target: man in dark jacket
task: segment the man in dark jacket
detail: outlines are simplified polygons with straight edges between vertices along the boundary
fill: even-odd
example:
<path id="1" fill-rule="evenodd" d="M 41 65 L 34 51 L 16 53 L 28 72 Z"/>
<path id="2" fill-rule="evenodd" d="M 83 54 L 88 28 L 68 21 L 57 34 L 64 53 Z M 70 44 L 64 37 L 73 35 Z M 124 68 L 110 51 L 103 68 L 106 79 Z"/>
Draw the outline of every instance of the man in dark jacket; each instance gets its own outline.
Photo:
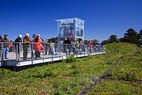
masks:
<path id="1" fill-rule="evenodd" d="M 70 37 L 68 37 L 67 42 L 67 53 L 68 51 L 70 55 L 71 52 L 71 42 Z"/>
<path id="2" fill-rule="evenodd" d="M 9 45 L 8 35 L 4 35 L 4 39 L 2 39 L 2 42 L 4 42 L 3 55 L 5 58 L 5 59 L 9 59 L 7 58 L 7 54 Z"/>
<path id="3" fill-rule="evenodd" d="M 17 59 L 19 60 L 20 48 L 21 50 L 20 46 L 21 48 L 22 37 L 21 33 L 15 41 L 15 45 L 16 49 L 15 47 L 17 55 Z"/>
<path id="4" fill-rule="evenodd" d="M 66 53 L 67 47 L 67 38 L 65 38 L 63 42 L 63 53 Z"/>

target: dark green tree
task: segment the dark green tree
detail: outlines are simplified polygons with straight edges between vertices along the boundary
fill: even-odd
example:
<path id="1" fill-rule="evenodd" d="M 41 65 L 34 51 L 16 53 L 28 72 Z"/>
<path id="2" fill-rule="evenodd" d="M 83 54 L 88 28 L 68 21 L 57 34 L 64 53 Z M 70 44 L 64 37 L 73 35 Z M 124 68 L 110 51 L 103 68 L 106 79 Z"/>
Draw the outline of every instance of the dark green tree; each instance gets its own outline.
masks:
<path id="1" fill-rule="evenodd" d="M 103 45 L 109 44 L 109 41 L 107 40 L 103 40 L 102 42 L 102 46 Z"/>
<path id="2" fill-rule="evenodd" d="M 124 38 L 120 38 L 119 37 L 118 42 L 124 42 Z"/>
<path id="3" fill-rule="evenodd" d="M 117 42 L 117 35 L 111 35 L 109 38 L 109 43 Z"/>
<path id="4" fill-rule="evenodd" d="M 138 38 L 138 34 L 137 33 L 134 29 L 130 28 L 131 29 L 128 29 L 124 35 L 124 41 L 127 42 L 137 44 L 141 43 L 140 42 Z"/>

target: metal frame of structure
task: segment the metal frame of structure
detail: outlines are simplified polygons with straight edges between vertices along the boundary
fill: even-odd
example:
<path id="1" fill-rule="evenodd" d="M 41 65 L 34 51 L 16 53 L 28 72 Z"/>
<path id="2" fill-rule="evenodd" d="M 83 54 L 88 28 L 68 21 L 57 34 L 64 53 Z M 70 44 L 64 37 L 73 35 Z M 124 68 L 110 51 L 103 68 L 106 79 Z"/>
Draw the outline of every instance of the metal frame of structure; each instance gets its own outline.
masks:
<path id="1" fill-rule="evenodd" d="M 76 39 L 81 39 L 83 42 L 84 38 L 84 23 L 85 21 L 78 18 L 70 18 L 66 19 L 59 19 L 57 20 L 57 24 L 58 38 L 58 46 L 61 47 L 59 46 L 63 40 L 64 39 L 69 37 L 74 41 L 78 40 Z"/>

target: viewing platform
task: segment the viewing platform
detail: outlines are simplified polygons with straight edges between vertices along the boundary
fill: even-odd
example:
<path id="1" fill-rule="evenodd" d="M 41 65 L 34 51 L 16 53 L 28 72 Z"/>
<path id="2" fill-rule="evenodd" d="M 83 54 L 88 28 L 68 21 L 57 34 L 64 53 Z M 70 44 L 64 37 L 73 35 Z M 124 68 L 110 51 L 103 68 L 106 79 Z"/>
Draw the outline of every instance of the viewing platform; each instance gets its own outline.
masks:
<path id="1" fill-rule="evenodd" d="M 72 56 L 73 55 L 75 57 L 85 57 L 90 55 L 94 55 L 103 54 L 106 52 L 105 47 L 106 46 L 96 46 L 98 45 L 90 47 L 87 45 L 80 48 L 75 47 L 77 46 L 71 45 L 60 45 L 61 50 L 62 51 L 58 52 L 58 48 L 57 46 L 56 48 L 57 44 L 53 44 L 53 54 L 49 55 L 49 47 L 48 49 L 49 44 L 41 44 L 43 45 L 43 49 L 41 49 L 40 56 L 39 58 L 35 58 L 35 52 L 33 48 L 33 45 L 31 44 L 29 44 L 28 49 L 27 55 L 27 59 L 25 60 L 23 57 L 23 53 L 25 52 L 23 48 L 23 43 L 17 44 L 20 46 L 14 45 L 13 46 L 12 50 L 8 50 L 7 57 L 7 59 L 5 59 L 3 55 L 4 51 L 3 52 L 4 47 L 2 42 L 1 44 L 0 51 L 0 66 L 3 66 L 8 67 L 6 66 L 14 67 L 18 67 L 32 65 L 45 63 L 58 61 L 62 61 L 63 59 L 67 59 L 68 56 Z"/>

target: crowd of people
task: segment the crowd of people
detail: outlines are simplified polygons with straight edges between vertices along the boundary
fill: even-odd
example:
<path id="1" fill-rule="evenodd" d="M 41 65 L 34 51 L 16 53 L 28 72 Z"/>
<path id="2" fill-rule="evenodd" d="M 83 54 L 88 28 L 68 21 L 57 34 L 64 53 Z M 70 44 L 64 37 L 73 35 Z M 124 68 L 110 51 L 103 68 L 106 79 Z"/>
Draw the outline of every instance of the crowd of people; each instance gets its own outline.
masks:
<path id="1" fill-rule="evenodd" d="M 65 53 L 69 53 L 69 55 L 72 51 L 74 54 L 82 54 L 84 52 L 91 52 L 89 53 L 97 51 L 101 51 L 101 48 L 103 48 L 101 44 L 102 43 L 96 42 L 98 43 L 91 42 L 93 41 L 88 41 L 88 44 L 84 44 L 82 40 L 80 39 L 75 40 L 77 41 L 71 40 L 70 36 L 69 38 L 65 38 L 63 44 L 63 52 Z"/>
<path id="2" fill-rule="evenodd" d="M 18 61 L 20 57 L 20 52 L 23 51 L 23 60 L 27 60 L 28 59 L 27 55 L 28 57 L 28 52 L 32 53 L 31 54 L 31 58 L 35 58 L 36 59 L 41 58 L 40 55 L 40 54 L 43 50 L 45 52 L 42 54 L 48 55 L 46 54 L 51 55 L 55 54 L 57 55 L 59 50 L 57 46 L 57 40 L 55 40 L 54 44 L 51 39 L 47 45 L 47 43 L 43 43 L 43 39 L 40 36 L 40 34 L 36 35 L 35 33 L 32 37 L 32 39 L 31 40 L 28 33 L 23 37 L 23 39 L 21 34 L 18 36 L 14 42 L 14 44 L 12 40 L 9 41 L 8 39 L 8 35 L 4 35 L 4 39 L 0 34 L 0 42 L 5 42 L 3 43 L 3 49 L 3 54 L 2 54 L 5 59 L 8 59 L 7 55 L 8 51 L 11 52 L 12 52 L 14 46 L 15 48 L 15 52 L 17 53 L 17 57 Z M 94 51 L 92 50 L 97 51 L 98 47 L 102 46 L 101 45 L 100 43 L 95 44 L 91 41 L 89 41 L 87 45 L 84 44 L 81 39 L 76 40 L 78 41 L 74 41 L 69 37 L 67 38 L 65 38 L 60 48 L 63 53 L 68 53 L 69 55 L 72 51 L 75 54 L 82 54 L 84 52 L 89 52 L 87 51 L 91 52 Z M 2 43 L 0 45 L 0 50 L 2 46 Z M 24 48 L 21 48 L 22 47 Z"/>
<path id="3" fill-rule="evenodd" d="M 15 49 L 17 53 L 17 59 L 19 59 L 20 50 L 21 48 L 19 47 L 23 46 L 23 60 L 27 60 L 28 50 L 29 52 L 28 48 L 29 49 L 30 44 L 34 44 L 33 45 L 32 49 L 33 48 L 35 52 L 35 56 L 36 58 L 40 57 L 41 47 L 42 41 L 40 37 L 40 35 L 36 35 L 34 34 L 32 38 L 32 39 L 31 41 L 28 33 L 23 37 L 23 38 L 22 40 L 22 35 L 20 34 L 16 39 L 14 45 L 13 45 L 12 40 L 9 41 L 8 39 L 8 35 L 4 35 L 4 37 L 3 39 L 1 35 L 0 38 L 0 42 L 5 42 L 3 44 L 4 44 L 3 47 L 3 56 L 5 59 L 9 59 L 7 58 L 7 54 L 8 50 L 9 52 L 13 52 L 12 51 L 13 46 L 16 46 L 14 47 L 17 49 Z M 2 44 L 3 43 L 1 43 L 0 47 L 2 48 Z M 33 54 L 32 56 L 34 56 Z"/>

